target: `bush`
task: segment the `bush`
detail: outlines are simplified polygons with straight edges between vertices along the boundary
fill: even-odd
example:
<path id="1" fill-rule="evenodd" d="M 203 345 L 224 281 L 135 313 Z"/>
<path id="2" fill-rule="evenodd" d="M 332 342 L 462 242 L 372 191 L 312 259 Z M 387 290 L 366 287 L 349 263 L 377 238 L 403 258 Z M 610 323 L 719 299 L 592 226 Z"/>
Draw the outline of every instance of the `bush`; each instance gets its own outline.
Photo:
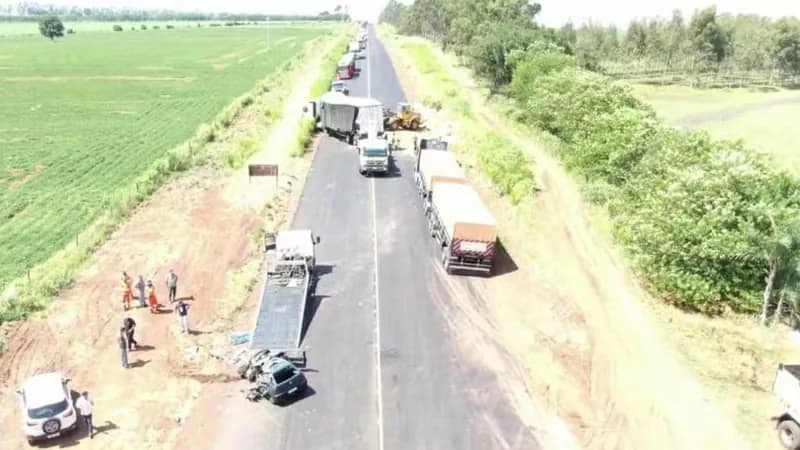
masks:
<path id="1" fill-rule="evenodd" d="M 67 30 L 67 34 L 74 34 L 76 33 L 74 29 L 70 28 L 68 29 Z"/>
<path id="2" fill-rule="evenodd" d="M 574 57 L 562 53 L 550 52 L 544 53 L 537 53 L 528 55 L 515 67 L 509 88 L 509 92 L 513 98 L 524 103 L 530 98 L 530 92 L 533 87 L 537 85 L 540 78 L 552 73 L 556 73 L 568 68 L 577 66 Z"/>
<path id="3" fill-rule="evenodd" d="M 611 112 L 588 116 L 582 130 L 576 135 L 574 146 L 565 149 L 565 163 L 571 168 L 577 170 L 592 180 L 597 180 L 617 186 L 624 184 L 635 172 L 640 161 L 652 148 L 654 137 L 660 127 L 653 112 L 624 107 Z"/>
<path id="4" fill-rule="evenodd" d="M 168 23 L 165 27 L 167 29 L 171 29 L 169 30 L 176 28 L 173 25 L 169 24 Z"/>
<path id="5" fill-rule="evenodd" d="M 123 31 L 123 27 L 120 25 L 113 25 L 113 31 L 118 32 L 119 32 Z"/>
<path id="6" fill-rule="evenodd" d="M 147 26 L 145 24 L 141 24 L 140 27 L 141 30 L 147 30 Z"/>
<path id="7" fill-rule="evenodd" d="M 159 25 L 155 25 L 151 27 L 153 28 L 152 29 L 156 30 L 160 29 L 160 26 Z"/>
<path id="8" fill-rule="evenodd" d="M 568 143 L 573 143 L 576 136 L 583 131 L 588 119 L 601 114 L 610 113 L 620 108 L 625 107 L 643 110 L 652 110 L 634 97 L 626 85 L 611 82 L 604 76 L 578 69 L 568 69 L 539 78 L 539 82 L 530 88 L 530 93 L 525 104 L 526 117 L 530 123 L 559 137 Z"/>
<path id="9" fill-rule="evenodd" d="M 470 144 L 475 146 L 479 167 L 492 181 L 501 193 L 509 196 L 512 203 L 516 205 L 526 196 L 532 194 L 534 177 L 530 167 L 530 163 L 520 149 L 507 139 L 494 132 L 490 132 Z"/>

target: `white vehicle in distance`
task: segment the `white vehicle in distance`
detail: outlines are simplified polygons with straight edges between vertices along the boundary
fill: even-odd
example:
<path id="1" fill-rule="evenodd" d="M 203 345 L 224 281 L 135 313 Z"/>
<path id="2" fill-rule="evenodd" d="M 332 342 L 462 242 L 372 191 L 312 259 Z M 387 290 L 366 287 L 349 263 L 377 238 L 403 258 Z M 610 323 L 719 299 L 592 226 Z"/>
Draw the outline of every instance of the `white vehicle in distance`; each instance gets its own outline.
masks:
<path id="1" fill-rule="evenodd" d="M 363 175 L 367 173 L 378 173 L 387 174 L 389 171 L 389 146 L 385 139 L 371 137 L 367 139 L 359 140 L 358 145 L 359 173 Z"/>
<path id="2" fill-rule="evenodd" d="M 22 413 L 22 422 L 24 434 L 30 445 L 39 440 L 54 438 L 77 428 L 78 424 L 76 411 L 73 404 L 68 386 L 69 378 L 65 378 L 61 373 L 53 372 L 36 375 L 28 379 L 18 391 Z"/>
<path id="3" fill-rule="evenodd" d="M 345 82 L 340 80 L 336 80 L 331 83 L 331 89 L 329 89 L 333 92 L 340 92 L 344 94 L 345 95 L 349 95 L 349 90 L 346 86 Z"/>

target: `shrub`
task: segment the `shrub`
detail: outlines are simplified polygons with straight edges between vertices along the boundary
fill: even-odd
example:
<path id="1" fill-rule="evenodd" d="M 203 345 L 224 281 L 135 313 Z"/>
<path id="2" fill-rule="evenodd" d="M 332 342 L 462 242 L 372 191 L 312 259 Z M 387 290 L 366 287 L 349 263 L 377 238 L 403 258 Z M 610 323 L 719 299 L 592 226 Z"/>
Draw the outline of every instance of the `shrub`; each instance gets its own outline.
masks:
<path id="1" fill-rule="evenodd" d="M 67 34 L 74 34 L 76 33 L 74 29 L 70 28 L 68 29 L 67 30 Z"/>
<path id="2" fill-rule="evenodd" d="M 121 25 L 113 25 L 113 31 L 118 32 L 124 31 Z"/>
<path id="3" fill-rule="evenodd" d="M 168 24 L 164 27 L 167 29 L 173 29 L 176 27 L 172 26 L 174 25 Z"/>
<path id="4" fill-rule="evenodd" d="M 159 25 L 155 25 L 151 27 L 153 28 L 152 29 L 156 30 L 160 29 L 160 26 Z"/>
<path id="5" fill-rule="evenodd" d="M 140 27 L 141 30 L 147 30 L 147 26 L 145 24 L 141 24 Z"/>
<path id="6" fill-rule="evenodd" d="M 602 181 L 614 185 L 622 185 L 633 175 L 640 161 L 653 146 L 653 140 L 659 126 L 653 112 L 624 107 L 611 112 L 589 116 L 581 131 L 576 136 L 574 145 L 564 150 L 566 164 L 571 168 L 577 170 L 590 179 Z"/>
<path id="7" fill-rule="evenodd" d="M 575 136 L 582 132 L 588 118 L 605 113 L 610 113 L 623 107 L 645 110 L 651 109 L 634 97 L 626 85 L 611 82 L 604 76 L 577 69 L 568 69 L 539 78 L 539 82 L 530 88 L 530 95 L 527 99 L 525 111 L 528 120 L 534 125 L 554 134 L 569 143 L 573 143 Z"/>
<path id="8" fill-rule="evenodd" d="M 530 95 L 531 89 L 536 86 L 540 78 L 549 74 L 559 72 L 567 68 L 577 66 L 574 57 L 562 53 L 550 52 L 538 53 L 528 55 L 515 67 L 509 89 L 511 96 L 521 102 L 526 102 Z"/>
<path id="9" fill-rule="evenodd" d="M 487 175 L 502 194 L 509 196 L 512 203 L 517 204 L 527 195 L 532 193 L 534 176 L 530 168 L 530 163 L 520 149 L 507 139 L 494 132 L 490 132 L 475 141 L 471 141 L 469 145 L 475 145 L 479 167 Z"/>

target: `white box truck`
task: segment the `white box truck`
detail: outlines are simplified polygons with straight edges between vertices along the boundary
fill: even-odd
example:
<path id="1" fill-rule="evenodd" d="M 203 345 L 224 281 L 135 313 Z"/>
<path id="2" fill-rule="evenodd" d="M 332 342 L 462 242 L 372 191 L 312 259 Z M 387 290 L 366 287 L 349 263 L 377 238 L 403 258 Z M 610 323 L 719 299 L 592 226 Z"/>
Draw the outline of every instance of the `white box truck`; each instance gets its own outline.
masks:
<path id="1" fill-rule="evenodd" d="M 359 141 L 357 148 L 358 150 L 358 163 L 359 173 L 363 175 L 377 173 L 386 174 L 389 172 L 390 154 L 388 143 L 385 139 L 373 138 L 368 138 Z"/>

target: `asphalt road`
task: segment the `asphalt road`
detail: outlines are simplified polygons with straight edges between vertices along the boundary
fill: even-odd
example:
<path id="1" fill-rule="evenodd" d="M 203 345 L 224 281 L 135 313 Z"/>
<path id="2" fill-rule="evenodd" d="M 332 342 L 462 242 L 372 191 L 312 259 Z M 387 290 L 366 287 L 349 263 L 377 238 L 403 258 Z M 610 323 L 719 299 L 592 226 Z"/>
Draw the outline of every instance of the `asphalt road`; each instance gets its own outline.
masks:
<path id="1" fill-rule="evenodd" d="M 539 449 L 537 442 L 503 395 L 502 380 L 484 366 L 468 363 L 454 343 L 445 306 L 453 300 L 427 229 L 413 181 L 413 157 L 400 151 L 395 158 L 396 171 L 392 176 L 371 178 L 358 175 L 355 149 L 328 137 L 321 138 L 294 221 L 294 228 L 310 228 L 321 237 L 317 259 L 323 273 L 318 284 L 304 343 L 309 347 L 308 355 L 310 395 L 287 407 L 246 403 L 239 392 L 231 395 L 221 409 L 221 425 L 214 448 L 396 450 Z M 388 56 L 371 28 L 366 59 L 358 61 L 360 76 L 348 82 L 351 96 L 372 96 L 393 107 L 405 99 Z M 471 283 L 467 277 L 455 283 Z"/>

